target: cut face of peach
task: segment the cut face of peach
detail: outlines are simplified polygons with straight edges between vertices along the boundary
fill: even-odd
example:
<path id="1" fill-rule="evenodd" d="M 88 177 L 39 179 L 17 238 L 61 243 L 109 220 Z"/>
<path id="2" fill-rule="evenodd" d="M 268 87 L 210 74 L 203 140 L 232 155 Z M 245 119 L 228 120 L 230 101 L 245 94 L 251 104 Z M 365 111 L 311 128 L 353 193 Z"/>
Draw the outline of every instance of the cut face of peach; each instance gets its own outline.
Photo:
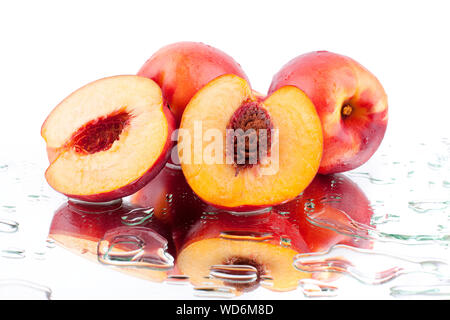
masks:
<path id="1" fill-rule="evenodd" d="M 248 285 L 260 285 L 265 286 L 269 289 L 277 291 L 283 291 L 294 290 L 298 285 L 300 279 L 310 277 L 307 273 L 297 271 L 292 265 L 295 255 L 299 253 L 292 249 L 279 246 L 270 243 L 250 241 L 236 241 L 217 238 L 211 238 L 192 243 L 180 253 L 177 259 L 177 266 L 183 274 L 189 275 L 191 282 L 195 285 L 202 285 L 205 281 L 205 277 L 209 276 L 211 272 L 222 270 L 224 284 L 227 284 L 226 268 L 232 274 L 236 266 L 249 269 L 248 273 L 259 279 L 247 282 L 243 281 L 241 285 L 234 283 L 232 284 L 239 290 L 246 291 Z M 264 282 L 264 278 L 271 279 Z"/>
<path id="2" fill-rule="evenodd" d="M 313 179 L 319 167 L 323 148 L 321 123 L 313 104 L 301 90 L 291 86 L 282 87 L 267 98 L 255 96 L 247 81 L 235 75 L 224 75 L 210 82 L 194 96 L 184 112 L 180 127 L 178 148 L 182 169 L 187 181 L 195 193 L 205 201 L 217 207 L 228 208 L 236 211 L 253 209 L 278 204 L 292 199 L 302 192 Z"/>
<path id="3" fill-rule="evenodd" d="M 46 142 L 50 165 L 46 172 L 46 179 L 54 189 L 70 197 L 88 201 L 107 201 L 119 198 L 133 193 L 142 187 L 161 170 L 166 161 L 171 144 L 171 133 L 174 127 L 174 121 L 163 101 L 161 91 L 157 84 L 149 79 L 136 76 L 117 76 L 99 80 L 85 86 L 71 94 L 52 111 L 43 125 L 41 133 Z"/>

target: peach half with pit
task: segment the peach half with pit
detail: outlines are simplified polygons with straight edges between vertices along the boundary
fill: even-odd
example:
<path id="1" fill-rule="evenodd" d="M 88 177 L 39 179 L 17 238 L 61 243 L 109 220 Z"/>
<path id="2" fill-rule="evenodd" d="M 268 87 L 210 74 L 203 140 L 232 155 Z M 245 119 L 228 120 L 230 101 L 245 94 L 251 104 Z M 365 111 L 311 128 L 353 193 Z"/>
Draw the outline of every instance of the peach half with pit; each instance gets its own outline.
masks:
<path id="1" fill-rule="evenodd" d="M 314 106 L 308 97 L 298 88 L 286 85 L 267 97 L 256 96 L 247 81 L 235 75 L 224 75 L 213 80 L 200 90 L 191 100 L 184 111 L 178 135 L 178 153 L 183 172 L 189 185 L 200 198 L 213 206 L 231 211 L 250 211 L 282 203 L 293 199 L 305 189 L 315 176 L 319 167 L 323 148 L 321 123 Z"/>
<path id="2" fill-rule="evenodd" d="M 125 75 L 106 78 L 95 81 L 77 90 L 61 102 L 49 115 L 42 126 L 41 133 L 46 142 L 50 165 L 46 171 L 45 176 L 50 186 L 71 198 L 92 202 L 106 202 L 132 194 L 147 184 L 162 169 L 168 158 L 172 144 L 171 135 L 175 125 L 174 120 L 163 99 L 161 90 L 155 82 L 149 79 L 132 75 Z"/>
<path id="3" fill-rule="evenodd" d="M 274 291 L 284 291 L 296 289 L 299 279 L 309 278 L 310 274 L 297 271 L 292 265 L 294 257 L 299 253 L 309 252 L 310 250 L 304 240 L 298 222 L 292 220 L 275 210 L 266 210 L 259 214 L 242 216 L 228 213 L 208 205 L 200 200 L 189 187 L 181 171 L 166 166 L 157 177 L 131 197 L 135 206 L 154 206 L 156 216 L 170 226 L 173 241 L 177 255 L 175 270 L 188 277 L 196 288 L 208 288 L 212 285 L 231 287 L 238 294 L 256 289 L 260 285 Z M 168 202 L 166 195 L 170 195 Z"/>

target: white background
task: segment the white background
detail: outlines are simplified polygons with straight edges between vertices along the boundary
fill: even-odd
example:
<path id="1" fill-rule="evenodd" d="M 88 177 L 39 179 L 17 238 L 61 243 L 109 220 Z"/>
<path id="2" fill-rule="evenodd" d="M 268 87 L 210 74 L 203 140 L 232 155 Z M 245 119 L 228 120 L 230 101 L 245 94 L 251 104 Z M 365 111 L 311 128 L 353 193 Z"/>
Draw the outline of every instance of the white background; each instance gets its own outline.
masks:
<path id="1" fill-rule="evenodd" d="M 42 1 L 1 1 L 0 9 L 0 158 L 45 158 L 45 145 L 40 136 L 40 126 L 53 107 L 74 90 L 89 82 L 107 76 L 136 73 L 144 62 L 162 46 L 178 41 L 201 41 L 225 51 L 239 62 L 247 74 L 255 90 L 263 93 L 267 91 L 273 75 L 288 61 L 300 54 L 315 50 L 327 50 L 347 55 L 360 62 L 377 76 L 385 88 L 389 101 L 389 124 L 387 134 L 400 148 L 413 141 L 425 141 L 427 136 L 449 137 L 450 101 L 450 5 L 445 1 L 250 1 L 239 0 L 215 1 Z M 67 280 L 76 292 L 84 286 L 74 277 Z M 172 297 L 173 289 L 162 291 L 158 298 Z M 125 292 L 111 297 L 130 297 Z M 55 275 L 57 279 L 65 277 L 63 273 Z M 134 285 L 146 286 L 134 279 Z"/>
<path id="2" fill-rule="evenodd" d="M 2 1 L 0 5 L 0 101 L 1 115 L 0 138 L 3 143 L 33 145 L 40 149 L 44 146 L 39 134 L 41 124 L 52 108 L 73 91 L 89 82 L 105 76 L 136 73 L 144 62 L 159 48 L 170 43 L 184 40 L 205 42 L 222 50 L 234 57 L 244 68 L 255 90 L 266 93 L 273 76 L 286 62 L 300 54 L 315 50 L 328 50 L 347 55 L 362 63 L 378 77 L 388 92 L 391 122 L 397 127 L 389 126 L 388 130 L 405 131 L 405 137 L 430 130 L 448 132 L 450 55 L 450 7 L 446 1 L 237 1 L 111 1 Z"/>

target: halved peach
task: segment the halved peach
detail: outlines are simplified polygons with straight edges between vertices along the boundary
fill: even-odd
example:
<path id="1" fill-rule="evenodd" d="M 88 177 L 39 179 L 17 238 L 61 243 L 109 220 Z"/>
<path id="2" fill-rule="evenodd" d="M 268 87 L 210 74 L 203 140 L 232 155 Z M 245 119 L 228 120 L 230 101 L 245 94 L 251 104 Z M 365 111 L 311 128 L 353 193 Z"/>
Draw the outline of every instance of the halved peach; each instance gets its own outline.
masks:
<path id="1" fill-rule="evenodd" d="M 157 177 L 132 197 L 132 202 L 139 206 L 153 206 L 157 217 L 162 219 L 171 229 L 172 237 L 177 254 L 176 270 L 181 274 L 188 277 L 194 286 L 209 288 L 212 282 L 218 286 L 235 287 L 234 293 L 240 293 L 254 289 L 261 285 L 272 290 L 283 291 L 296 289 L 299 279 L 307 278 L 311 275 L 296 271 L 292 264 L 296 254 L 310 251 L 303 238 L 298 222 L 289 220 L 286 216 L 274 210 L 251 216 L 238 216 L 226 213 L 202 202 L 189 187 L 181 171 L 172 169 L 166 166 Z M 170 194 L 170 200 L 164 199 Z"/>
<path id="2" fill-rule="evenodd" d="M 77 90 L 61 102 L 50 114 L 42 126 L 41 133 L 46 142 L 50 165 L 45 174 L 48 183 L 56 190 L 72 198 L 94 202 L 105 202 L 132 194 L 149 182 L 163 167 L 167 160 L 172 143 L 171 134 L 175 126 L 173 117 L 163 101 L 161 90 L 157 84 L 151 80 L 143 77 L 125 75 L 106 78 L 93 82 Z"/>
<path id="3" fill-rule="evenodd" d="M 255 95 L 247 81 L 235 75 L 224 75 L 213 80 L 196 94 L 185 109 L 178 134 L 178 150 L 182 169 L 187 181 L 195 193 L 205 201 L 217 207 L 238 211 L 252 210 L 285 202 L 294 198 L 304 190 L 313 179 L 319 167 L 323 148 L 321 123 L 314 106 L 307 96 L 298 88 L 291 86 L 281 88 L 266 98 Z"/>

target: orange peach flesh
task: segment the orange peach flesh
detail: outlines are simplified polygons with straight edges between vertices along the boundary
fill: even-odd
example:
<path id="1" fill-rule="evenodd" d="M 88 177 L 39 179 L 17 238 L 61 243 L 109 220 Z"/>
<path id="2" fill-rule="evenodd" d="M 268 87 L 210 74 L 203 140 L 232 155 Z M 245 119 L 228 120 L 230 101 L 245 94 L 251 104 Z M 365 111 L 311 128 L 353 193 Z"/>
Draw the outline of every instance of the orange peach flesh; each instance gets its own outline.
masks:
<path id="1" fill-rule="evenodd" d="M 189 276 L 191 281 L 195 285 L 202 285 L 206 281 L 204 277 L 209 276 L 211 266 L 223 264 L 230 260 L 236 259 L 253 261 L 263 268 L 265 275 L 258 276 L 267 276 L 274 279 L 266 283 L 260 282 L 262 286 L 275 291 L 284 291 L 293 290 L 298 287 L 298 280 L 306 278 L 310 278 L 311 274 L 298 271 L 294 268 L 292 264 L 294 256 L 299 253 L 290 248 L 278 246 L 270 243 L 250 241 L 236 241 L 217 238 L 211 238 L 192 243 L 182 250 L 177 258 L 177 266 L 182 273 Z"/>
<path id="2" fill-rule="evenodd" d="M 202 149 L 196 149 L 194 130 L 201 124 L 204 135 L 210 129 L 222 131 L 222 145 L 225 146 L 226 129 L 230 119 L 236 110 L 247 100 L 256 101 L 251 89 L 245 80 L 233 75 L 225 75 L 212 81 L 195 95 L 184 112 L 180 128 L 187 131 L 193 140 L 184 142 L 182 135 L 179 144 L 179 154 L 182 168 L 188 183 L 197 195 L 205 201 L 217 206 L 231 208 L 243 206 L 266 206 L 281 203 L 292 199 L 302 192 L 314 177 L 318 169 L 322 153 L 322 131 L 320 121 L 313 104 L 301 90 L 291 86 L 283 87 L 261 102 L 271 119 L 274 129 L 278 129 L 279 137 L 273 140 L 271 154 L 263 163 L 240 171 L 237 176 L 235 168 L 232 164 L 226 163 L 225 147 L 219 157 L 222 163 L 207 163 L 207 161 L 197 161 L 196 157 L 207 155 L 208 143 L 203 143 Z M 183 154 L 191 154 L 185 158 Z"/>
<path id="3" fill-rule="evenodd" d="M 168 138 L 168 124 L 163 111 L 163 102 L 160 88 L 152 80 L 135 76 L 117 76 L 96 81 L 76 91 L 55 108 L 42 126 L 42 135 L 46 142 L 51 163 L 46 172 L 47 182 L 59 192 L 70 195 L 88 195 L 106 193 L 128 185 L 142 176 L 158 159 Z M 105 138 L 98 134 L 104 126 L 108 132 Z"/>

